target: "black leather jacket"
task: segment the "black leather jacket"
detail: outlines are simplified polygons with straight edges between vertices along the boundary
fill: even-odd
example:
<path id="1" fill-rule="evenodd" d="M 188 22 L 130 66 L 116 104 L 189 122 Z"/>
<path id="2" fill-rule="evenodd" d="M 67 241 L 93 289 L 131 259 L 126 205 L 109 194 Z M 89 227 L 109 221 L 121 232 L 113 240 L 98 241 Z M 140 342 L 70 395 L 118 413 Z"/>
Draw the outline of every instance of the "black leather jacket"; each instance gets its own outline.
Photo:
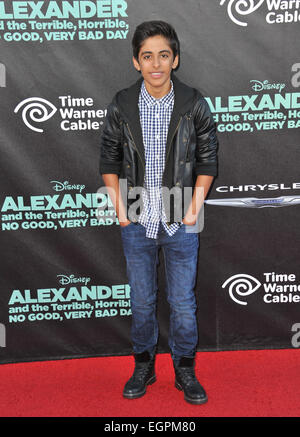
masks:
<path id="1" fill-rule="evenodd" d="M 170 190 L 174 187 L 183 191 L 184 187 L 194 187 L 197 175 L 217 176 L 217 151 L 218 143 L 216 135 L 216 127 L 208 105 L 206 101 L 199 91 L 184 84 L 173 75 L 172 78 L 175 95 L 174 106 L 169 127 L 165 156 L 165 167 L 163 175 L 162 185 Z M 128 198 L 131 189 L 135 187 L 142 187 L 144 182 L 145 158 L 142 132 L 139 115 L 138 100 L 142 81 L 142 77 L 132 86 L 117 93 L 108 108 L 106 121 L 101 139 L 100 164 L 100 174 L 117 174 L 121 179 L 127 179 L 127 193 L 122 192 L 122 196 L 127 195 L 127 210 L 131 204 L 137 200 Z M 178 214 L 178 207 L 181 208 L 181 216 L 184 217 L 187 207 L 183 201 L 184 197 L 182 193 L 182 202 L 176 202 L 170 207 L 165 206 L 170 213 L 168 222 L 172 223 Z"/>

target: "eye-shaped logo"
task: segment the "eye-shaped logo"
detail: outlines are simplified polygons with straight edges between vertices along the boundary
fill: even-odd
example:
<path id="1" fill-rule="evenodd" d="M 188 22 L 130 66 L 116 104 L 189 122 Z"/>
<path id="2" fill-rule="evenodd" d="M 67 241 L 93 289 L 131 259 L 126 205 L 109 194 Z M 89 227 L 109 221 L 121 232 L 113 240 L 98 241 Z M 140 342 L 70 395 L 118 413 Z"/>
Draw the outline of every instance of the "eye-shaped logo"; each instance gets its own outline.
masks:
<path id="1" fill-rule="evenodd" d="M 224 288 L 229 284 L 229 294 L 232 299 L 237 303 L 241 305 L 247 305 L 247 302 L 239 300 L 236 295 L 244 297 L 249 295 L 255 292 L 261 285 L 261 284 L 257 279 L 250 275 L 246 274 L 237 274 L 229 278 L 223 283 L 222 288 Z"/>
<path id="2" fill-rule="evenodd" d="M 43 132 L 43 129 L 40 129 L 32 125 L 31 122 L 35 122 L 40 123 L 45 121 L 51 118 L 55 113 L 57 109 L 52 103 L 42 98 L 36 97 L 32 97 L 34 98 L 29 98 L 24 100 L 17 105 L 14 111 L 16 114 L 22 106 L 23 107 L 22 112 L 22 118 L 26 126 L 32 130 L 38 132 Z"/>
<path id="3" fill-rule="evenodd" d="M 255 0 L 229 0 L 227 6 L 227 11 L 229 16 L 232 21 L 238 25 L 243 26 L 247 26 L 247 22 L 241 21 L 236 17 L 248 15 L 254 12 L 255 11 L 263 4 L 264 0 L 258 0 L 256 4 L 255 5 Z M 221 0 L 220 3 L 221 6 L 227 1 L 225 0 Z"/>

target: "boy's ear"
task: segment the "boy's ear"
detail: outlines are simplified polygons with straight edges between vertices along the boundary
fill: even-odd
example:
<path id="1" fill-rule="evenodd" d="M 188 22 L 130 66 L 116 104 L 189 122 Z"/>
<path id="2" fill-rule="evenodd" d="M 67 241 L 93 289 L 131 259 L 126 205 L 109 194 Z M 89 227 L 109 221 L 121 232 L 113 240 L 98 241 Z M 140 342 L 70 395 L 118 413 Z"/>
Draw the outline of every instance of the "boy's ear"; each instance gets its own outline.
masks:
<path id="1" fill-rule="evenodd" d="M 133 59 L 133 64 L 136 69 L 136 70 L 141 71 L 141 69 L 139 63 L 135 57 L 131 58 Z"/>
<path id="2" fill-rule="evenodd" d="M 179 57 L 177 54 L 176 57 L 174 59 L 172 66 L 173 69 L 176 69 L 179 63 Z"/>

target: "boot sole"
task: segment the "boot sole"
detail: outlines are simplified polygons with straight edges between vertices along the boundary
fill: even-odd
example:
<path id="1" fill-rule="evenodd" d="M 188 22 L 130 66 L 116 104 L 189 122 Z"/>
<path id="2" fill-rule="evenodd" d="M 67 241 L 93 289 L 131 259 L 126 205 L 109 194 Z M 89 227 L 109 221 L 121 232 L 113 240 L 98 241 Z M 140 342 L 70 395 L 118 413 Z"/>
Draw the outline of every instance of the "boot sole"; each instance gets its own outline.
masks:
<path id="1" fill-rule="evenodd" d="M 184 399 L 188 402 L 195 405 L 198 405 L 206 403 L 208 400 L 208 398 L 206 396 L 204 399 L 200 399 L 200 400 L 189 398 L 184 392 Z M 175 384 L 175 386 L 178 390 L 183 391 L 183 389 L 181 385 L 176 381 Z"/>
<path id="2" fill-rule="evenodd" d="M 136 399 L 141 397 L 145 395 L 146 393 L 146 389 L 148 385 L 151 385 L 156 382 L 156 377 L 155 375 L 149 379 L 145 384 L 145 388 L 143 391 L 136 393 L 132 394 L 128 393 L 130 394 L 123 393 L 123 397 L 127 399 Z"/>

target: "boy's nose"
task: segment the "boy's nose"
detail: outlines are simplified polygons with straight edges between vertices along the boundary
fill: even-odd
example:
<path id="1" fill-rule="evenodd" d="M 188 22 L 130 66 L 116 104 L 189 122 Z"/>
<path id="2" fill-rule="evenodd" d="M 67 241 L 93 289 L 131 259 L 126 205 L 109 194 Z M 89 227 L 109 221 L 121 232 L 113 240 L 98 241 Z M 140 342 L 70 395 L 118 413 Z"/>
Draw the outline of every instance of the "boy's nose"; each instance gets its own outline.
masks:
<path id="1" fill-rule="evenodd" d="M 153 66 L 157 68 L 160 66 L 160 61 L 159 57 L 156 58 L 155 56 L 153 59 Z"/>

